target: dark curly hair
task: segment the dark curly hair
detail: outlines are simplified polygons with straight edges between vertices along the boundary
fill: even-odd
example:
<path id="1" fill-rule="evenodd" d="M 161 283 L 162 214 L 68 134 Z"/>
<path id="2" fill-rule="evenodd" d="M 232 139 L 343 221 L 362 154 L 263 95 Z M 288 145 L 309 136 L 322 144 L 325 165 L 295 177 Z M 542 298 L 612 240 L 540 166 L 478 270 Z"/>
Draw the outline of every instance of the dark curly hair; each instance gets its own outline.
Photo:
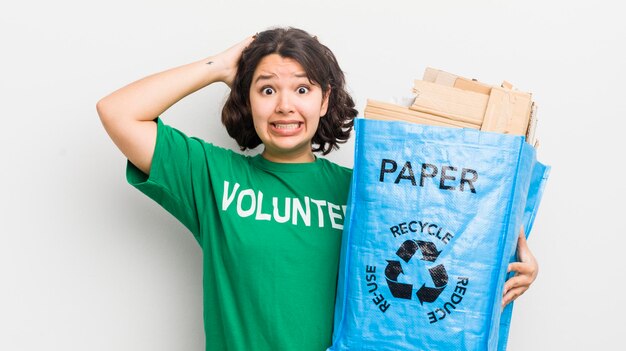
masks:
<path id="1" fill-rule="evenodd" d="M 222 122 L 225 126 L 229 135 L 236 140 L 242 150 L 253 149 L 262 143 L 254 128 L 251 111 L 249 94 L 254 72 L 260 61 L 267 55 L 274 54 L 297 61 L 304 69 L 310 82 L 320 85 L 324 97 L 330 91 L 327 113 L 320 120 L 317 130 L 312 139 L 312 151 L 321 151 L 325 156 L 333 149 L 338 149 L 338 144 L 347 142 L 353 127 L 353 120 L 358 112 L 352 99 L 345 89 L 345 78 L 333 53 L 315 37 L 302 30 L 294 28 L 275 28 L 258 33 L 252 43 L 243 51 L 233 83 L 231 91 L 222 111 Z"/>

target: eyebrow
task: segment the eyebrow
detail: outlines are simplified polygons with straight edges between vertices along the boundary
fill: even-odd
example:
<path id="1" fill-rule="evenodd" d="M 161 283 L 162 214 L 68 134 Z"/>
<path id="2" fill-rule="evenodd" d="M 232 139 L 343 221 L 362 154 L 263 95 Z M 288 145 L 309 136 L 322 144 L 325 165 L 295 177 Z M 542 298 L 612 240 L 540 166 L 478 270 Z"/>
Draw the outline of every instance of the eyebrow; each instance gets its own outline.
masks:
<path id="1" fill-rule="evenodd" d="M 277 76 L 273 74 L 269 74 L 271 75 L 260 75 L 255 79 L 254 83 L 256 83 L 261 80 L 269 80 Z"/>
<path id="2" fill-rule="evenodd" d="M 261 74 L 263 75 L 259 75 L 254 81 L 254 85 L 255 84 L 259 81 L 264 80 L 268 80 L 278 77 L 274 74 L 270 74 L 266 75 Z M 294 76 L 297 78 L 308 78 L 308 76 L 305 71 L 302 73 L 296 73 Z"/>

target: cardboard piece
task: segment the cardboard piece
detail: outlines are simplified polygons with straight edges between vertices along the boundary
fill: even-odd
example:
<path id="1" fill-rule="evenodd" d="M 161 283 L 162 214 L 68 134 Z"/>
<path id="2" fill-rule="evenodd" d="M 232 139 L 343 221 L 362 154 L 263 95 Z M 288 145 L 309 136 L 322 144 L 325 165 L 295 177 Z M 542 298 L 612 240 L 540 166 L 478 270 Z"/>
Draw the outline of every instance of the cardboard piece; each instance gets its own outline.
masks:
<path id="1" fill-rule="evenodd" d="M 526 135 L 529 126 L 531 106 L 531 94 L 518 91 L 509 90 L 504 88 L 493 87 L 491 92 L 481 128 L 482 131 L 488 131 L 516 135 Z"/>
<path id="2" fill-rule="evenodd" d="M 455 82 L 454 87 L 460 89 L 488 95 L 491 93 L 491 86 L 481 83 L 477 81 L 461 77 L 458 77 Z"/>
<path id="3" fill-rule="evenodd" d="M 422 80 L 435 83 L 438 75 L 441 70 L 436 69 L 431 67 L 427 67 L 424 72 L 424 74 Z"/>
<path id="4" fill-rule="evenodd" d="M 439 126 L 443 126 L 465 128 L 480 129 L 480 124 L 475 124 L 453 120 L 443 117 L 417 111 L 401 106 L 374 100 L 368 99 L 364 114 L 365 118 L 385 120 L 398 120 L 415 123 Z"/>
<path id="5" fill-rule="evenodd" d="M 527 132 L 526 137 L 527 142 L 532 145 L 535 145 L 536 140 L 537 116 L 537 111 L 538 107 L 536 103 L 532 102 L 530 115 L 530 119 Z"/>
<path id="6" fill-rule="evenodd" d="M 487 107 L 487 103 L 489 99 L 487 95 L 455 88 L 434 83 L 417 80 L 414 83 L 413 91 L 416 95 L 414 103 L 410 108 L 414 110 L 449 118 L 454 120 L 476 124 L 481 124 Z"/>

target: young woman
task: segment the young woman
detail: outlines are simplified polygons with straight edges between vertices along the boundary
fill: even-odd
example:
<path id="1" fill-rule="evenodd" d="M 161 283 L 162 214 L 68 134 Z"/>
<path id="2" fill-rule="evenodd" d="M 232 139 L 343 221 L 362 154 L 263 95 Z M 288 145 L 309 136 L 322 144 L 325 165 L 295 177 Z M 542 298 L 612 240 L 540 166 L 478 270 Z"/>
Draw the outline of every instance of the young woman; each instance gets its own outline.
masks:
<path id="1" fill-rule="evenodd" d="M 314 155 L 314 150 L 326 154 L 348 139 L 357 112 L 352 99 L 345 89 L 344 76 L 332 52 L 314 37 L 299 29 L 280 28 L 264 31 L 215 56 L 147 77 L 120 89 L 97 103 L 98 113 L 109 135 L 128 160 L 127 178 L 130 183 L 155 200 L 182 222 L 193 234 L 203 249 L 204 281 L 204 316 L 207 350 L 324 350 L 330 345 L 340 243 L 351 171 Z M 222 113 L 222 123 L 243 150 L 263 144 L 262 154 L 253 157 L 245 156 L 190 137 L 162 123 L 158 116 L 183 97 L 215 82 L 224 82 L 232 88 Z M 510 281 L 511 296 L 517 296 L 526 290 L 536 275 L 536 264 L 533 259 L 522 264 L 521 274 Z"/>

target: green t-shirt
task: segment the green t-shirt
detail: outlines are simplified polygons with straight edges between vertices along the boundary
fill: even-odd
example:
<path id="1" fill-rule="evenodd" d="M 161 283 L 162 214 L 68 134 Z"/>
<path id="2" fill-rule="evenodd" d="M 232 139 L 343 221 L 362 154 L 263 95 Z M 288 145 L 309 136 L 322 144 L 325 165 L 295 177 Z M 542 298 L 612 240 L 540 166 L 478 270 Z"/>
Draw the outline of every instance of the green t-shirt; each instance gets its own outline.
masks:
<path id="1" fill-rule="evenodd" d="M 311 163 L 295 164 L 272 163 L 259 156 L 249 157 L 210 144 L 196 138 L 190 138 L 158 120 L 157 140 L 149 178 L 129 162 L 127 172 L 128 182 L 156 201 L 183 223 L 193 234 L 203 250 L 204 298 L 204 318 L 207 350 L 325 350 L 331 343 L 333 316 L 341 236 L 352 171 L 320 158 Z"/>

